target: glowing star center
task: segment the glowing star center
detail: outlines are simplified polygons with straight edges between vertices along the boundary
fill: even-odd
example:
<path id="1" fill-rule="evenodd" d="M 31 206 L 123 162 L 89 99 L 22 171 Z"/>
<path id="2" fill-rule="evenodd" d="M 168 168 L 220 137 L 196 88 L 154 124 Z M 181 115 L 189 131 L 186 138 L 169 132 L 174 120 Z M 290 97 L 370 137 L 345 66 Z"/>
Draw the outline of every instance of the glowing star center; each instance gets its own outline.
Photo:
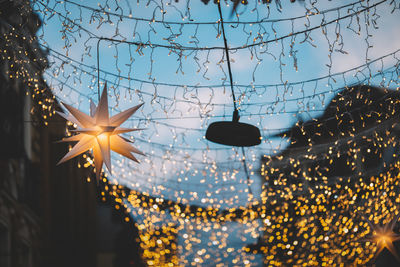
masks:
<path id="1" fill-rule="evenodd" d="M 383 234 L 377 234 L 375 238 L 376 242 L 379 242 L 384 243 L 391 242 L 389 243 L 393 242 L 393 240 L 390 236 Z"/>
<path id="2" fill-rule="evenodd" d="M 109 138 L 110 134 L 109 136 L 109 133 L 102 133 L 96 136 L 100 141 L 104 141 Z"/>

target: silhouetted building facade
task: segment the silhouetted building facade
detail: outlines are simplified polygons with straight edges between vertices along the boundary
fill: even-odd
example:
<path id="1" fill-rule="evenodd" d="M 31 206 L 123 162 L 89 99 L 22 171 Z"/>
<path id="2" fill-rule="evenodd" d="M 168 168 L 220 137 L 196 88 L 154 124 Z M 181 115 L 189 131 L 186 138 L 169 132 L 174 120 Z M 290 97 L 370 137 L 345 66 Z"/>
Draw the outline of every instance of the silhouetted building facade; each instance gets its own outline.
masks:
<path id="1" fill-rule="evenodd" d="M 95 208 L 97 204 L 95 186 L 86 182 L 86 177 L 92 176 L 88 169 L 78 168 L 78 159 L 57 167 L 56 162 L 68 148 L 66 145 L 53 143 L 65 135 L 65 122 L 50 116 L 56 104 L 53 97 L 42 76 L 44 70 L 47 66 L 46 55 L 39 46 L 35 34 L 41 24 L 37 15 L 33 13 L 29 1 L 1 1 L 0 10 L 1 53 L 0 76 L 0 114 L 1 118 L 0 187 L 0 262 L 2 267 L 57 266 L 95 266 L 96 262 L 95 226 L 96 218 Z"/>
<path id="2" fill-rule="evenodd" d="M 29 1 L 19 0 L 0 0 L 0 190 L 0 267 L 58 267 L 69 266 L 81 267 L 142 266 L 137 242 L 138 234 L 132 222 L 126 224 L 116 210 L 110 207 L 110 203 L 101 204 L 97 196 L 103 184 L 97 187 L 93 177 L 93 169 L 82 167 L 87 163 L 85 158 L 78 157 L 64 164 L 56 165 L 59 160 L 68 150 L 68 144 L 54 143 L 65 136 L 66 122 L 62 118 L 53 116 L 54 110 L 60 108 L 42 76 L 47 66 L 46 52 L 41 49 L 35 35 L 41 24 L 39 17 L 33 12 Z M 112 220 L 104 219 L 103 215 L 114 216 Z M 124 245 L 124 251 L 118 250 Z M 111 243 L 105 245 L 102 241 Z"/>

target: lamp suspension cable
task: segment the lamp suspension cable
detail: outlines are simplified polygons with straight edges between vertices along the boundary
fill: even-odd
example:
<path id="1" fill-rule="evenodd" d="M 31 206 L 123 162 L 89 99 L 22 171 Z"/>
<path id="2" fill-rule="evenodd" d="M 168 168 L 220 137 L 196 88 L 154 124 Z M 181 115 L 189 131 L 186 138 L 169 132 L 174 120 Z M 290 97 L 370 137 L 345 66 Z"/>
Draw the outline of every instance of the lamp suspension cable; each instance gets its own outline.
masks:
<path id="1" fill-rule="evenodd" d="M 100 63 L 99 65 L 100 60 L 99 49 L 100 41 L 104 39 L 102 37 L 98 39 L 97 44 L 97 85 L 98 97 L 98 101 L 100 101 Z"/>
<path id="2" fill-rule="evenodd" d="M 109 38 L 101 37 L 99 37 L 97 43 L 97 85 L 98 97 L 98 101 L 100 101 L 100 68 L 100 59 L 99 46 L 101 41 L 104 40 L 109 40 Z M 115 42 L 121 43 L 121 41 L 116 40 Z"/>
<path id="3" fill-rule="evenodd" d="M 230 86 L 232 94 L 234 109 L 234 117 L 235 117 L 235 113 L 239 113 L 238 112 L 238 109 L 237 109 L 235 93 L 234 94 L 233 82 L 231 66 L 230 62 L 229 51 L 227 43 L 227 41 L 224 26 L 224 22 L 221 9 L 220 1 L 218 1 L 218 9 L 220 17 L 221 26 L 222 30 L 222 34 L 224 42 L 224 47 L 227 63 L 228 70 L 230 82 Z M 239 119 L 239 118 L 238 114 L 236 114 L 237 115 L 237 119 Z"/>
<path id="4" fill-rule="evenodd" d="M 224 42 L 224 48 L 226 57 L 229 76 L 230 81 L 230 85 L 232 96 L 234 108 L 233 117 L 232 121 L 234 122 L 238 122 L 240 117 L 239 114 L 236 102 L 236 99 L 233 86 L 233 78 L 230 61 L 229 52 L 226 35 L 224 27 L 223 15 L 222 14 L 220 0 L 218 2 L 218 8 L 220 19 L 222 31 L 222 34 Z M 253 195 L 251 187 L 251 183 L 249 174 L 247 166 L 246 157 L 245 151 L 243 146 L 242 145 L 241 149 L 243 157 L 243 161 L 242 159 L 245 174 L 247 179 L 247 183 L 249 195 L 249 200 L 253 198 Z"/>

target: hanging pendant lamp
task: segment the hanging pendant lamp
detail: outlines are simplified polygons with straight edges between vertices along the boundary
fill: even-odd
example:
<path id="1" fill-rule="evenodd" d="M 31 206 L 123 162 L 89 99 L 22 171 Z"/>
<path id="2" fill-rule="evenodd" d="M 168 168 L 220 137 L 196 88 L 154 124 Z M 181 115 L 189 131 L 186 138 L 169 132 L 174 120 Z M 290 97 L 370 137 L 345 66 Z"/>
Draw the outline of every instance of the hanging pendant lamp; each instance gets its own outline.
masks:
<path id="1" fill-rule="evenodd" d="M 250 124 L 244 123 L 239 122 L 239 113 L 236 104 L 235 93 L 234 95 L 232 74 L 227 43 L 224 27 L 223 19 L 220 4 L 218 1 L 218 8 L 220 17 L 225 49 L 230 80 L 230 85 L 233 99 L 234 109 L 232 121 L 220 121 L 211 123 L 208 128 L 206 132 L 206 139 L 212 142 L 224 145 L 243 147 L 246 147 L 258 145 L 261 143 L 261 136 L 260 131 L 257 127 Z"/>
<path id="2" fill-rule="evenodd" d="M 233 114 L 233 121 L 220 121 L 211 123 L 208 128 L 206 132 L 206 139 L 213 142 L 225 145 L 242 147 L 246 147 L 258 145 L 261 143 L 261 137 L 259 129 L 257 127 L 250 124 L 244 123 L 239 122 L 239 117 L 238 112 L 236 109 Z"/>

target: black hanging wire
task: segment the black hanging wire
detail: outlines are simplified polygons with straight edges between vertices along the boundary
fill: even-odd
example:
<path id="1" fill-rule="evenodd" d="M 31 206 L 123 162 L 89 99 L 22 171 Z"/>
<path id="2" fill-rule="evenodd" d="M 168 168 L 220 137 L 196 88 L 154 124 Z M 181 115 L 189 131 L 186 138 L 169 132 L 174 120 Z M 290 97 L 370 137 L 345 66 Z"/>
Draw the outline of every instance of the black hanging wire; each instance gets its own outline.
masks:
<path id="1" fill-rule="evenodd" d="M 234 108 L 233 116 L 233 120 L 234 122 L 238 122 L 240 117 L 239 114 L 236 103 L 236 99 L 233 86 L 233 77 L 232 73 L 230 60 L 229 55 L 229 51 L 224 26 L 223 16 L 222 14 L 220 1 L 218 1 L 218 8 L 220 19 L 222 31 L 222 34 L 224 42 L 224 48 L 226 57 L 229 76 L 230 81 L 230 85 L 232 96 Z M 248 190 L 251 198 L 253 197 L 249 173 L 247 166 L 246 157 L 245 151 L 243 145 L 241 148 L 243 156 L 243 161 L 242 159 L 244 169 L 247 179 Z"/>
<path id="2" fill-rule="evenodd" d="M 99 49 L 100 41 L 106 39 L 102 37 L 98 39 L 97 44 L 97 82 L 98 98 L 99 103 L 100 101 L 100 65 L 99 61 L 100 63 Z"/>
<path id="3" fill-rule="evenodd" d="M 251 199 L 253 195 L 251 187 L 251 184 L 249 172 L 247 167 L 246 156 L 245 152 L 244 147 L 241 147 L 242 152 L 243 156 L 243 160 L 242 160 L 247 180 L 248 189 L 250 197 Z"/>
<path id="4" fill-rule="evenodd" d="M 238 112 L 236 104 L 236 99 L 233 86 L 233 82 L 232 73 L 229 55 L 229 50 L 228 48 L 226 36 L 224 28 L 224 23 L 221 9 L 220 2 L 219 0 L 218 2 L 218 9 L 220 17 L 222 32 L 224 43 L 224 48 L 226 56 L 227 62 L 228 70 L 230 81 L 230 86 L 232 94 L 233 101 L 234 107 L 234 112 Z"/>

